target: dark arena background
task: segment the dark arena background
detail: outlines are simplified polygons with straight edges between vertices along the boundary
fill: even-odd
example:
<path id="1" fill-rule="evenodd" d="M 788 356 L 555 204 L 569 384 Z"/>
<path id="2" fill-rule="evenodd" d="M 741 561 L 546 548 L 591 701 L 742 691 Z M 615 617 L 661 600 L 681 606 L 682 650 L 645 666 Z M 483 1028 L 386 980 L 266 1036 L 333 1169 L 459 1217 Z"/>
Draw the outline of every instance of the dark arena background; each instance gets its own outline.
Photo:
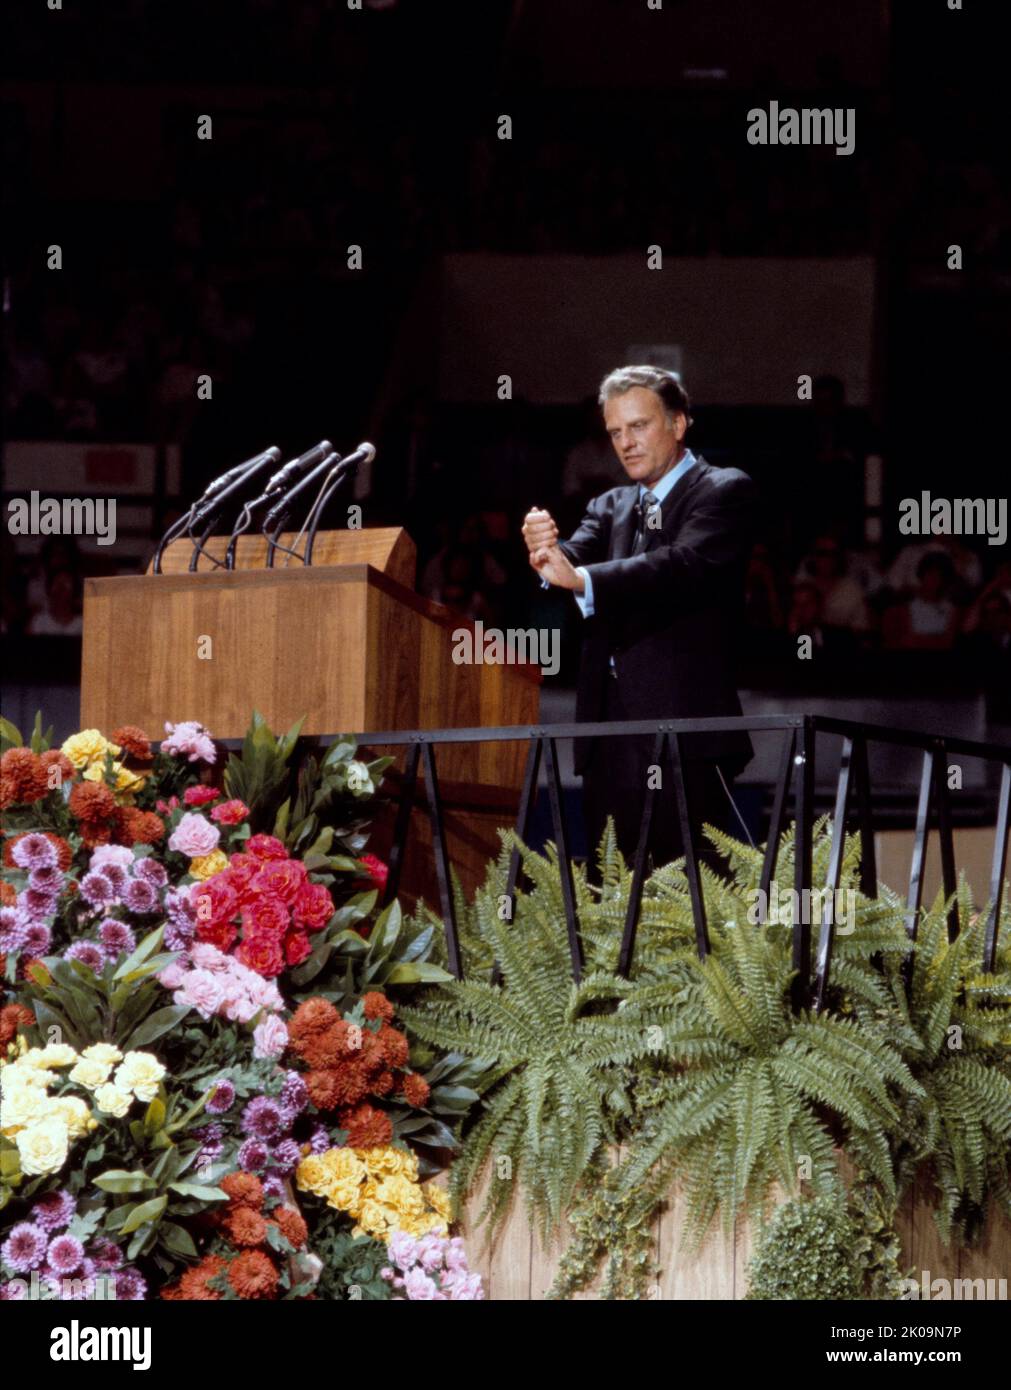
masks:
<path id="1" fill-rule="evenodd" d="M 3 729 L 28 741 L 38 709 L 56 747 L 92 724 L 141 724 L 158 741 L 167 721 L 199 721 L 234 752 L 256 707 L 278 735 L 312 708 L 303 735 L 387 733 L 365 743 L 392 756 L 370 842 L 384 895 L 443 924 L 435 959 L 452 975 L 481 975 L 470 899 L 498 853 L 497 827 L 516 825 L 528 847 L 560 856 L 555 932 L 575 980 L 589 967 L 597 824 L 581 795 L 576 693 L 587 622 L 570 592 L 531 569 L 523 518 L 541 508 L 571 537 L 595 497 L 628 481 L 606 434 L 597 390 L 613 369 L 646 364 L 669 372 L 690 394 L 689 450 L 752 481 L 730 653 L 752 751 L 714 819 L 757 855 L 765 895 L 785 862 L 782 892 L 849 883 L 894 905 L 909 936 L 936 909 L 955 938 L 978 921 L 978 971 L 999 975 L 1007 941 L 1006 855 L 1011 777 L 1011 557 L 1007 528 L 1011 238 L 1006 49 L 996 38 L 1001 5 L 941 0 L 222 0 L 23 0 L 5 17 L 3 46 Z M 245 549 L 234 572 L 196 554 L 186 533 L 227 536 L 270 472 L 201 514 L 221 475 L 275 445 L 277 467 L 321 442 L 339 456 L 371 443 L 318 516 L 320 547 L 310 575 L 277 551 L 278 589 Z M 676 786 L 654 811 L 676 823 L 687 942 L 704 962 L 724 914 L 682 754 L 738 712 L 708 700 L 634 705 L 617 639 L 597 721 L 634 721 Z M 632 880 L 609 922 L 619 978 L 651 950 L 656 883 L 653 788 L 640 779 L 624 853 Z M 979 1269 L 938 1242 L 926 1195 L 946 1182 L 939 1166 L 899 1187 L 903 1274 L 1008 1276 L 1008 1217 Z M 605 1297 L 740 1298 L 746 1289 L 744 1253 L 666 1264 L 681 1220 L 676 1200 L 653 1224 L 655 1275 Z M 488 1298 L 542 1298 L 558 1270 L 519 1215 L 484 1265 L 465 1229 Z M 836 1007 L 832 930 L 794 916 L 789 997 L 794 1014 Z M 704 623 L 683 653 L 704 686 L 719 638 Z M 502 885 L 510 913 L 532 878 L 517 850 Z M 527 635 L 526 667 L 487 647 L 488 633 Z M 322 473 L 291 504 L 291 533 L 305 520 Z M 407 533 L 380 551 L 342 550 L 395 527 Z M 7 835 L 36 827 L 15 794 Z M 192 650 L 210 632 L 223 656 L 203 663 Z M 989 1107 L 1011 1118 L 1011 1101 L 995 1079 Z M 1008 1088 L 1006 1020 L 994 1068 Z M 650 623 L 633 590 L 624 621 Z M 843 870 L 845 826 L 860 838 Z"/>

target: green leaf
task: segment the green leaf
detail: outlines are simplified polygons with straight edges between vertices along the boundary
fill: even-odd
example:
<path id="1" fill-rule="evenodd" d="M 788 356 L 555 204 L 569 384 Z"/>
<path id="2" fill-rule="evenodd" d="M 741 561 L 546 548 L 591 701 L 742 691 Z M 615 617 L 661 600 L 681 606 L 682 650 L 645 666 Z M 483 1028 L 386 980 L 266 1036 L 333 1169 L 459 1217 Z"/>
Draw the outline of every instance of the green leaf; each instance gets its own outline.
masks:
<path id="1" fill-rule="evenodd" d="M 94 1185 L 108 1192 L 120 1194 L 129 1194 L 136 1193 L 155 1186 L 154 1181 L 142 1170 L 127 1171 L 120 1169 L 111 1169 L 93 1179 Z"/>
<path id="2" fill-rule="evenodd" d="M 177 1223 L 165 1220 L 160 1223 L 158 1230 L 161 1243 L 168 1249 L 178 1256 L 195 1259 L 198 1253 L 192 1238 L 187 1230 Z"/>
<path id="3" fill-rule="evenodd" d="M 156 1221 L 168 1204 L 168 1196 L 164 1194 L 160 1196 L 134 1206 L 128 1218 L 120 1228 L 120 1233 L 124 1236 L 135 1231 L 146 1222 Z"/>
<path id="4" fill-rule="evenodd" d="M 181 1181 L 169 1183 L 170 1190 L 182 1196 L 195 1198 L 205 1201 L 227 1200 L 227 1193 L 218 1187 L 194 1182 Z"/>
<path id="5" fill-rule="evenodd" d="M 0 740 L 3 744 L 5 752 L 8 747 L 23 747 L 23 740 L 20 731 L 6 718 L 0 716 Z"/>
<path id="6" fill-rule="evenodd" d="M 189 1005 L 172 1005 L 155 1010 L 135 1029 L 124 1046 L 130 1051 L 150 1043 L 176 1026 L 190 1011 Z"/>
<path id="7" fill-rule="evenodd" d="M 123 961 L 114 973 L 113 980 L 121 980 L 135 970 L 155 952 L 161 944 L 163 933 L 163 928 L 159 927 L 147 935 L 138 945 L 134 952 Z"/>
<path id="8" fill-rule="evenodd" d="M 385 984 L 444 983 L 451 983 L 455 977 L 441 967 L 430 962 L 400 962 L 392 967 L 385 977 Z"/>
<path id="9" fill-rule="evenodd" d="M 164 1101 L 156 1096 L 151 1102 L 145 1114 L 143 1123 L 145 1135 L 149 1137 L 158 1132 L 165 1123 L 166 1107 Z"/>
<path id="10" fill-rule="evenodd" d="M 402 917 L 399 902 L 395 900 L 381 914 L 372 933 L 369 944 L 370 955 L 375 962 L 384 959 L 393 951 L 402 926 Z"/>

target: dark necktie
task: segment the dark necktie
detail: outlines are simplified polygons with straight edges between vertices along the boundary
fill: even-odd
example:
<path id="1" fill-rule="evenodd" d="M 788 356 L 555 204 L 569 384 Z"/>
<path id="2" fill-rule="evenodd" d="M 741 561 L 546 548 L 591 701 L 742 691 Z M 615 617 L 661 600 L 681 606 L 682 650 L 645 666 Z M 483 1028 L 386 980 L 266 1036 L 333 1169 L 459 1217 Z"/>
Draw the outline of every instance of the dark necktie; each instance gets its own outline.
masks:
<path id="1" fill-rule="evenodd" d="M 649 514 L 660 505 L 657 498 L 651 491 L 646 491 L 637 505 L 637 528 L 631 553 L 634 557 L 645 549 L 647 531 L 647 525 Z"/>

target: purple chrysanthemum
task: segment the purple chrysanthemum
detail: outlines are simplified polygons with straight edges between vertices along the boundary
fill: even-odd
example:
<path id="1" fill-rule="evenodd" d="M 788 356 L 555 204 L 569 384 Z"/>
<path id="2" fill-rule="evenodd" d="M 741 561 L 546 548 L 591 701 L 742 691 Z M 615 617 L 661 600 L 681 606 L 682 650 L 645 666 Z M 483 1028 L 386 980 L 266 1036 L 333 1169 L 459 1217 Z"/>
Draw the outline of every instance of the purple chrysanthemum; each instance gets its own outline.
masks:
<path id="1" fill-rule="evenodd" d="M 31 872 L 29 878 L 29 887 L 52 897 L 58 897 L 62 891 L 64 883 L 64 875 L 61 869 L 55 865 L 36 869 Z"/>
<path id="2" fill-rule="evenodd" d="M 128 881 L 127 872 L 118 864 L 111 863 L 104 866 L 102 870 L 103 875 L 107 878 L 114 892 L 116 900 L 120 899 Z"/>
<path id="3" fill-rule="evenodd" d="M 96 943 L 85 940 L 80 940 L 71 944 L 64 953 L 64 958 L 79 961 L 97 973 L 101 971 L 105 962 L 104 953 Z"/>
<path id="4" fill-rule="evenodd" d="M 143 1301 L 147 1294 L 147 1283 L 135 1268 L 129 1267 L 117 1272 L 114 1277 L 115 1282 L 116 1298 L 121 1301 Z"/>
<path id="5" fill-rule="evenodd" d="M 265 1196 L 283 1198 L 285 1197 L 284 1175 L 279 1170 L 270 1170 L 261 1179 L 262 1186 Z"/>
<path id="6" fill-rule="evenodd" d="M 110 866 L 122 869 L 128 869 L 133 862 L 133 851 L 130 847 L 115 845 L 103 845 L 95 848 L 89 861 L 89 870 L 106 872 Z"/>
<path id="7" fill-rule="evenodd" d="M 21 949 L 24 954 L 30 957 L 38 957 L 43 955 L 48 951 L 51 941 L 51 930 L 47 925 L 41 922 L 31 922 L 25 929 L 23 936 Z"/>
<path id="8" fill-rule="evenodd" d="M 58 1275 L 69 1275 L 80 1269 L 84 1258 L 84 1249 L 80 1241 L 67 1233 L 55 1237 L 49 1244 L 47 1254 L 47 1262 L 52 1271 Z"/>
<path id="9" fill-rule="evenodd" d="M 326 1129 L 323 1125 L 317 1125 L 314 1129 L 309 1140 L 310 1151 L 315 1154 L 320 1154 L 324 1153 L 334 1145 Z"/>
<path id="10" fill-rule="evenodd" d="M 21 1222 L 13 1227 L 7 1239 L 0 1248 L 0 1256 L 8 1267 L 16 1273 L 25 1273 L 40 1266 L 46 1255 L 47 1241 L 46 1232 L 37 1224 L 30 1222 Z"/>
<path id="11" fill-rule="evenodd" d="M 282 1126 L 281 1108 L 274 1099 L 264 1096 L 258 1096 L 248 1103 L 242 1112 L 241 1127 L 246 1134 L 263 1139 L 270 1139 L 278 1133 Z"/>
<path id="12" fill-rule="evenodd" d="M 55 915 L 58 903 L 58 894 L 30 887 L 18 895 L 17 903 L 33 920 L 39 920 Z"/>
<path id="13" fill-rule="evenodd" d="M 288 1071 L 278 1097 L 282 1107 L 294 1117 L 298 1115 L 305 1107 L 308 1102 L 308 1092 L 306 1084 L 302 1076 L 294 1071 Z"/>
<path id="14" fill-rule="evenodd" d="M 37 832 L 29 832 L 17 840 L 11 852 L 15 864 L 24 869 L 31 870 L 55 867 L 58 862 L 56 849 L 46 836 Z"/>
<path id="15" fill-rule="evenodd" d="M 134 866 L 134 875 L 147 881 L 156 888 L 163 888 L 168 881 L 168 876 L 164 867 L 154 858 L 149 856 L 138 860 Z"/>
<path id="16" fill-rule="evenodd" d="M 25 916 L 20 910 L 10 907 L 2 907 L 0 911 L 0 953 L 12 953 L 22 948 L 27 924 Z"/>
<path id="17" fill-rule="evenodd" d="M 15 1280 L 10 1282 L 0 1283 L 0 1301 L 19 1301 L 28 1297 L 28 1286 L 23 1280 Z"/>
<path id="18" fill-rule="evenodd" d="M 124 903 L 133 912 L 140 914 L 147 914 L 156 910 L 158 906 L 158 897 L 154 886 L 143 878 L 135 878 L 128 883 L 123 898 Z"/>
<path id="19" fill-rule="evenodd" d="M 104 949 L 111 958 L 124 953 L 130 953 L 135 949 L 136 943 L 134 933 L 125 923 L 113 918 L 106 918 L 99 926 L 99 938 Z"/>
<path id="20" fill-rule="evenodd" d="M 275 1145 L 272 1155 L 272 1160 L 275 1166 L 287 1176 L 291 1174 L 301 1161 L 302 1156 L 299 1144 L 293 1138 L 285 1138 Z"/>
<path id="21" fill-rule="evenodd" d="M 93 1241 L 90 1247 L 91 1255 L 97 1270 L 104 1271 L 111 1271 L 118 1270 L 122 1264 L 123 1258 L 121 1248 L 108 1238 L 102 1237 Z"/>
<path id="22" fill-rule="evenodd" d="M 235 1098 L 235 1086 L 228 1078 L 218 1078 L 214 1083 L 214 1091 L 207 1101 L 205 1109 L 209 1114 L 223 1114 L 233 1106 Z"/>
<path id="23" fill-rule="evenodd" d="M 82 898 L 92 906 L 101 907 L 111 902 L 115 896 L 115 891 L 111 882 L 103 871 L 90 871 L 82 879 L 80 885 L 80 893 Z"/>
<path id="24" fill-rule="evenodd" d="M 49 1192 L 40 1197 L 32 1209 L 31 1216 L 37 1225 L 50 1234 L 66 1227 L 74 1217 L 76 1209 L 75 1199 L 64 1189 Z"/>
<path id="25" fill-rule="evenodd" d="M 251 1138 L 245 1141 L 239 1148 L 237 1158 L 239 1166 L 246 1171 L 258 1172 L 264 1169 L 268 1161 L 268 1151 L 266 1145 L 260 1140 Z"/>
<path id="26" fill-rule="evenodd" d="M 195 922 L 173 920 L 170 918 L 164 925 L 164 949 L 175 952 L 184 951 L 193 943 L 195 935 Z"/>

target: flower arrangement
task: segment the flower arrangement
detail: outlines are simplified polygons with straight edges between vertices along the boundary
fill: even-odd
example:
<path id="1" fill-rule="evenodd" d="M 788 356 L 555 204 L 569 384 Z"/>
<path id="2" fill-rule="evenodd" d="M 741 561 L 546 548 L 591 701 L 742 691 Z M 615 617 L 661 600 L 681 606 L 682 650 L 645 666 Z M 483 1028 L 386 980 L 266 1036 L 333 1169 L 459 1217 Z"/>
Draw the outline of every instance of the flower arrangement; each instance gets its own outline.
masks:
<path id="1" fill-rule="evenodd" d="M 484 1294 L 480 1275 L 469 1270 L 463 1241 L 457 1237 L 449 1239 L 432 1233 L 418 1239 L 405 1231 L 395 1230 L 390 1237 L 388 1247 L 392 1265 L 381 1270 L 381 1276 L 400 1292 L 393 1295 L 395 1300 L 420 1301 L 472 1301 L 484 1299 Z"/>
<path id="2" fill-rule="evenodd" d="M 157 752 L 141 729 L 85 730 L 52 749 L 39 721 L 27 749 L 11 726 L 0 720 L 4 832 L 0 894 L 0 1066 L 0 1298 L 24 1297 L 19 1280 L 46 1290 L 42 1297 L 94 1297 L 100 1274 L 113 1275 L 117 1296 L 180 1299 L 390 1298 L 425 1296 L 423 1279 L 435 1278 L 438 1297 L 465 1296 L 456 1254 L 416 1271 L 391 1263 L 391 1237 L 449 1240 L 449 1200 L 429 1180 L 453 1151 L 459 1121 L 476 1095 L 465 1059 L 413 1051 L 387 990 L 413 990 L 449 977 L 429 960 L 432 933 L 410 933 L 395 905 L 373 916 L 387 867 L 364 849 L 368 809 L 385 761 L 360 762 L 349 739 L 293 768 L 294 730 L 277 740 L 256 716 L 245 746 L 222 769 L 209 731 L 193 721 L 168 724 Z M 301 1184 L 302 1212 L 293 1185 L 319 1161 L 330 1176 L 322 1201 Z"/>

